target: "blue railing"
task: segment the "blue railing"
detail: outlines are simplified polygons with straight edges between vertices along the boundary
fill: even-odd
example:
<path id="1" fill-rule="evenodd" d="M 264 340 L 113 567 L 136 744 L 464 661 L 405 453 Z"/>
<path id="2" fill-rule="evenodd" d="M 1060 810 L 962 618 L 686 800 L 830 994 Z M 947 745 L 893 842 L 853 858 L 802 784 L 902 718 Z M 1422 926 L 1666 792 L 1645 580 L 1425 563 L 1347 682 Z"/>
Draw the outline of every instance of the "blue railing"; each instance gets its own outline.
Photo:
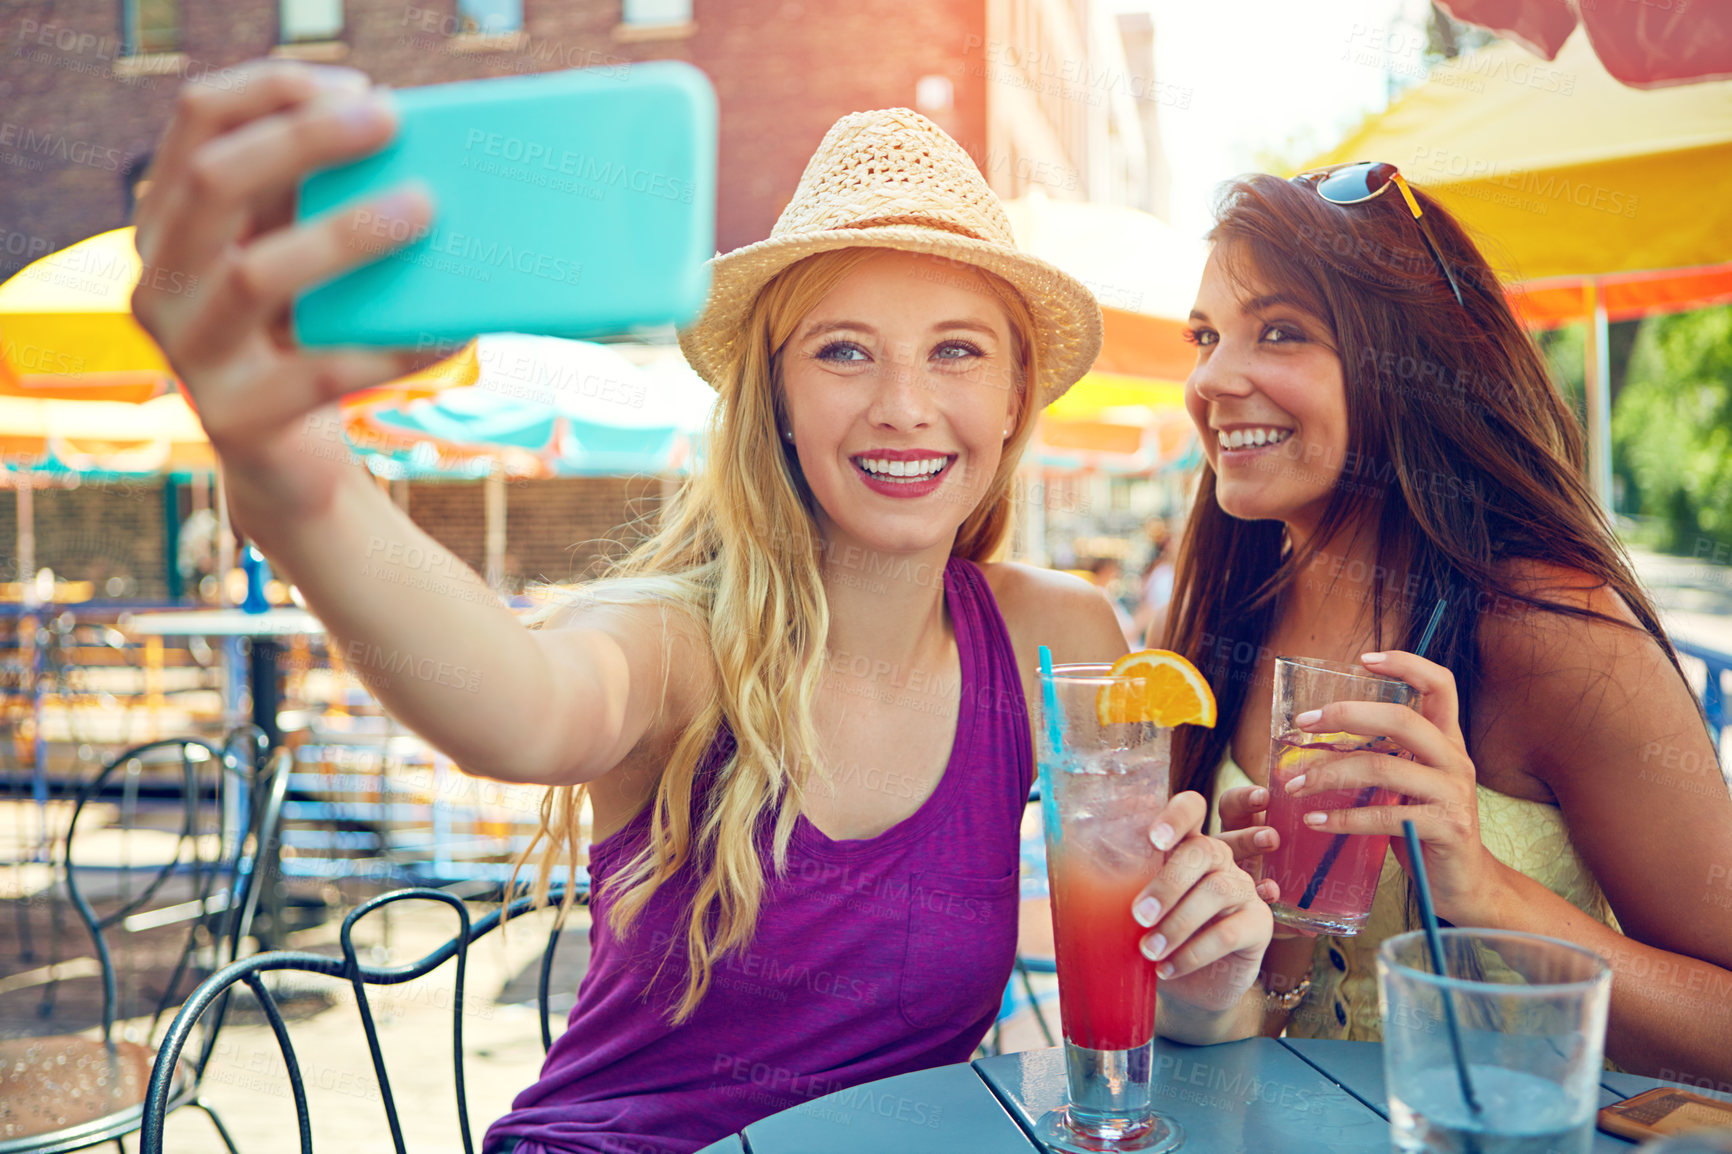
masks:
<path id="1" fill-rule="evenodd" d="M 1701 701 L 1704 714 L 1717 750 L 1721 745 L 1723 732 L 1728 723 L 1723 676 L 1732 670 L 1732 654 L 1728 654 L 1673 635 L 1671 642 L 1679 653 L 1703 662 L 1708 669 Z"/>

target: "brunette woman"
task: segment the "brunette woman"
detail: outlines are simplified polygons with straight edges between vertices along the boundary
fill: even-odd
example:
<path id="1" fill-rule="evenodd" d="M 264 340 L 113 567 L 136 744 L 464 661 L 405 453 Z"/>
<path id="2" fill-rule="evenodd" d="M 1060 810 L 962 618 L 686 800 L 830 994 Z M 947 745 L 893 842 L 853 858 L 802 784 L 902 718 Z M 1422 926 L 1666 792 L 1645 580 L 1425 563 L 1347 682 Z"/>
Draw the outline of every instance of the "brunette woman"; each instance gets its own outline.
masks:
<path id="1" fill-rule="evenodd" d="M 1280 653 L 1359 662 L 1421 690 L 1419 710 L 1369 719 L 1362 704 L 1328 706 L 1305 729 L 1390 733 L 1414 759 L 1356 753 L 1306 775 L 1296 795 L 1379 784 L 1405 796 L 1406 804 L 1313 814 L 1307 823 L 1327 833 L 1398 833 L 1403 817 L 1416 822 L 1439 915 L 1455 925 L 1529 931 L 1575 941 L 1607 958 L 1615 972 L 1606 1051 L 1611 1061 L 1640 1072 L 1732 1082 L 1732 914 L 1712 889 L 1732 857 L 1732 807 L 1709 734 L 1650 603 L 1584 480 L 1583 434 L 1482 255 L 1457 222 L 1387 165 L 1363 164 L 1292 179 L 1253 175 L 1225 189 L 1190 329 L 1198 354 L 1186 401 L 1204 441 L 1206 463 L 1183 548 L 1167 645 L 1193 658 L 1216 687 L 1220 725 L 1179 735 L 1174 785 L 1218 798 L 1218 816 L 1245 859 L 1278 844 L 1259 812 L 1266 806 L 1273 657 Z M 1268 1033 L 1367 1039 L 1380 1037 L 1373 955 L 1381 939 L 1416 925 L 1402 847 L 1393 846 L 1367 927 L 1357 938 L 1278 937 L 1264 961 Z M 1448 604 L 1427 660 L 1412 653 L 1437 601 Z"/>

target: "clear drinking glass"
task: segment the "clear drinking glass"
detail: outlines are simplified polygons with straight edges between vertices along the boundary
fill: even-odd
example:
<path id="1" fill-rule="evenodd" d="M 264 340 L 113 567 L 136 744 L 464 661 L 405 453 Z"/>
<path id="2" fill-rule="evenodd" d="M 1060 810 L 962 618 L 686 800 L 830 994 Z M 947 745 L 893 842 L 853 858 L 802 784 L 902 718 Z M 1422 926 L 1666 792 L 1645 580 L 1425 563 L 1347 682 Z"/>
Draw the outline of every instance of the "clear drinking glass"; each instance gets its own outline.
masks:
<path id="1" fill-rule="evenodd" d="M 1400 796 L 1379 788 L 1331 790 L 1297 799 L 1286 793 L 1286 782 L 1341 754 L 1369 750 L 1407 756 L 1406 751 L 1385 737 L 1343 733 L 1309 733 L 1295 726 L 1295 716 L 1339 701 L 1371 701 L 1413 706 L 1418 694 L 1408 683 L 1371 673 L 1361 666 L 1306 658 L 1276 657 L 1268 777 L 1270 796 L 1266 822 L 1278 832 L 1280 845 L 1262 858 L 1262 878 L 1276 880 L 1281 894 L 1270 906 L 1275 919 L 1285 925 L 1311 932 L 1350 936 L 1358 933 L 1369 913 L 1388 846 L 1388 835 L 1347 835 L 1315 831 L 1300 820 L 1305 812 L 1397 804 Z"/>
<path id="2" fill-rule="evenodd" d="M 1379 948 L 1377 961 L 1386 1081 L 1393 1147 L 1401 1154 L 1471 1151 L 1480 1154 L 1588 1154 L 1593 1140 L 1611 981 L 1610 967 L 1594 953 L 1568 942 L 1526 933 L 1449 928 L 1441 931 L 1446 977 L 1432 971 L 1423 930 L 1388 938 Z M 1456 1062 L 1447 1015 L 1452 1009 L 1468 1071 L 1466 1088 Z M 1479 1109 L 1469 1107 L 1468 1089 Z"/>
<path id="3" fill-rule="evenodd" d="M 1183 1144 L 1178 1125 L 1152 1109 L 1151 1098 L 1156 981 L 1155 965 L 1138 948 L 1145 931 L 1132 917 L 1131 905 L 1159 868 L 1163 856 L 1149 841 L 1149 830 L 1167 801 L 1171 730 L 1148 723 L 1103 723 L 1096 706 L 1100 691 L 1112 683 L 1107 665 L 1060 665 L 1053 670 L 1054 711 L 1049 711 L 1043 694 L 1037 704 L 1037 743 L 1068 1089 L 1067 1105 L 1040 1118 L 1036 1135 L 1051 1148 L 1068 1151 L 1171 1151 Z M 1055 750 L 1049 737 L 1056 730 L 1060 742 Z"/>

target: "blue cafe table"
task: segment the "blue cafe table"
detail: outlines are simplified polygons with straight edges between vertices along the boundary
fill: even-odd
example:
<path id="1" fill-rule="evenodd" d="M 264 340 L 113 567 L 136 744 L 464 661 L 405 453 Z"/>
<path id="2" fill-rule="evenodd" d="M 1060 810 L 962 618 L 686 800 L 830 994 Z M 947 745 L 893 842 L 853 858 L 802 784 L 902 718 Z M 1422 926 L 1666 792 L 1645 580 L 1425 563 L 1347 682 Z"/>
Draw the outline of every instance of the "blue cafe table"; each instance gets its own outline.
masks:
<path id="1" fill-rule="evenodd" d="M 1390 1144 L 1380 1045 L 1373 1043 L 1259 1038 L 1207 1047 L 1192 1047 L 1157 1039 L 1155 1046 L 1155 1099 L 1157 1108 L 1178 1122 L 1186 1134 L 1186 1154 L 1314 1154 L 1389 1154 Z M 1031 1136 L 1036 1120 L 1065 1100 L 1063 1051 L 1055 1048 L 1012 1054 L 897 1076 L 807 1102 L 747 1127 L 744 1133 L 711 1145 L 699 1154 L 960 1154 L 1030 1154 L 1046 1149 Z M 1602 1076 L 1601 1107 L 1667 1083 L 1609 1071 Z M 1595 1130 L 1593 1154 L 1632 1154 L 1636 1144 Z"/>

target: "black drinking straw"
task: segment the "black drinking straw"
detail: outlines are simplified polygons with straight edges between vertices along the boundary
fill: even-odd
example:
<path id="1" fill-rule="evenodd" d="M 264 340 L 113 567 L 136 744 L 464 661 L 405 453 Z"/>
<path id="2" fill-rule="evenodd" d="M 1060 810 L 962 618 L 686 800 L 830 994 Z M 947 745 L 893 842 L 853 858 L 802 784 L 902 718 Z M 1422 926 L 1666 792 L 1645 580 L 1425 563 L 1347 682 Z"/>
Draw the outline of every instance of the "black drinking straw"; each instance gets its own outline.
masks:
<path id="1" fill-rule="evenodd" d="M 1440 977 L 1448 978 L 1439 929 L 1430 892 L 1419 839 L 1412 821 L 1403 820 L 1403 831 L 1408 851 L 1429 954 L 1433 966 Z M 1466 1104 L 1475 1121 L 1481 1116 L 1482 1110 L 1473 1090 L 1451 994 L 1446 985 L 1440 991 L 1460 1087 Z"/>
<path id="2" fill-rule="evenodd" d="M 1297 904 L 1299 909 L 1310 909 L 1326 877 L 1343 849 L 1348 834 L 1338 833 L 1333 839 L 1320 859 L 1319 864 Z M 1447 606 L 1447 599 L 1440 599 L 1436 605 L 1415 651 L 1418 656 L 1425 657 L 1438 629 Z M 1365 787 L 1355 799 L 1354 808 L 1364 807 L 1369 803 L 1377 787 Z"/>

